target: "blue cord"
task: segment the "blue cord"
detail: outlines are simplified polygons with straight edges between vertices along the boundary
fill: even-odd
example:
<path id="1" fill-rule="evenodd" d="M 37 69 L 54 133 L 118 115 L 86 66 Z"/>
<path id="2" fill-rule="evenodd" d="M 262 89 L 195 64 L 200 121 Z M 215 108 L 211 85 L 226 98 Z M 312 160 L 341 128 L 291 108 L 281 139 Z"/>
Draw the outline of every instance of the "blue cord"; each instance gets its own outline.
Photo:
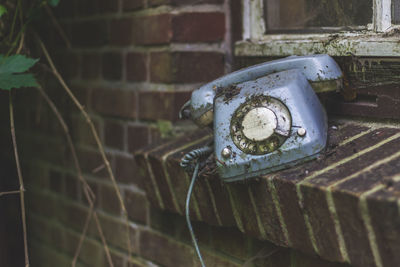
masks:
<path id="1" fill-rule="evenodd" d="M 190 219 L 190 212 L 189 214 L 190 206 L 190 201 L 194 185 L 197 178 L 200 164 L 198 160 L 195 166 L 195 167 L 190 185 L 188 191 L 186 201 L 185 211 L 186 213 L 186 219 L 190 234 L 191 234 L 192 241 L 196 251 L 198 257 L 202 267 L 206 267 L 205 266 L 199 247 L 193 230 Z"/>

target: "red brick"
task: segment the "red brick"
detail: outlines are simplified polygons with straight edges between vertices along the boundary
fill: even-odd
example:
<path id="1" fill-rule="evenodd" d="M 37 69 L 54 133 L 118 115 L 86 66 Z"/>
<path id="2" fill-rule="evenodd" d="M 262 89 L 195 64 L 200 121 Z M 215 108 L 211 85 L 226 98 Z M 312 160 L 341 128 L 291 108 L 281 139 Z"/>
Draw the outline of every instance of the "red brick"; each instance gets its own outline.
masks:
<path id="1" fill-rule="evenodd" d="M 107 80 L 121 80 L 122 76 L 122 54 L 121 54 L 117 52 L 110 52 L 104 54 L 102 60 L 103 64 L 102 65 L 102 70 L 103 78 Z"/>
<path id="2" fill-rule="evenodd" d="M 55 59 L 55 63 L 56 67 L 62 76 L 66 79 L 71 79 L 78 76 L 79 71 L 78 73 L 79 68 L 78 67 L 80 62 L 80 58 L 78 54 L 76 53 L 67 53 L 69 52 L 61 54 L 56 54 Z"/>
<path id="3" fill-rule="evenodd" d="M 116 156 L 115 159 L 115 175 L 118 182 L 128 184 L 135 183 L 133 184 L 138 184 L 141 182 L 137 174 L 138 170 L 134 159 L 131 157 L 120 156 Z"/>
<path id="4" fill-rule="evenodd" d="M 75 1 L 75 5 L 77 16 L 82 17 L 86 16 L 95 15 L 98 11 L 98 4 L 97 6 L 98 1 L 96 0 L 86 0 L 82 1 Z"/>
<path id="5" fill-rule="evenodd" d="M 112 185 L 99 185 L 100 197 L 100 205 L 103 210 L 108 212 L 111 213 L 118 215 L 121 213 L 121 207 L 117 193 L 115 189 Z"/>
<path id="6" fill-rule="evenodd" d="M 149 144 L 151 139 L 149 126 L 145 125 L 130 125 L 132 126 L 128 126 L 128 148 L 129 152 L 133 153 L 137 150 L 144 147 Z"/>
<path id="7" fill-rule="evenodd" d="M 95 21 L 88 21 L 76 23 L 72 24 L 72 36 L 71 40 L 74 46 L 85 46 L 83 47 L 92 46 L 99 46 L 107 43 L 107 25 L 106 21 L 99 20 Z"/>
<path id="8" fill-rule="evenodd" d="M 150 78 L 152 82 L 175 83 L 187 83 L 208 82 L 224 74 L 224 58 L 223 54 L 214 52 L 174 52 L 170 53 L 166 52 L 156 52 L 151 54 L 150 67 Z"/>
<path id="9" fill-rule="evenodd" d="M 126 62 L 126 70 L 127 80 L 130 81 L 145 81 L 146 79 L 147 73 L 146 68 L 147 54 L 141 53 L 137 53 L 133 52 L 128 54 L 127 53 Z"/>
<path id="10" fill-rule="evenodd" d="M 99 54 L 92 53 L 88 54 L 83 54 L 81 58 L 81 75 L 82 79 L 96 79 L 100 77 L 101 69 L 101 55 Z"/>
<path id="11" fill-rule="evenodd" d="M 173 65 L 172 54 L 167 52 L 156 52 L 150 54 L 150 80 L 154 82 L 171 83 L 174 81 L 173 68 L 172 70 Z"/>
<path id="12" fill-rule="evenodd" d="M 172 23 L 173 35 L 173 41 L 178 42 L 211 42 L 220 41 L 224 39 L 225 31 L 225 14 L 217 12 L 213 12 L 211 13 L 187 13 L 178 15 L 173 17 Z"/>
<path id="13" fill-rule="evenodd" d="M 96 146 L 96 142 L 93 136 L 90 126 L 87 122 L 85 118 L 82 116 L 73 116 L 71 119 L 71 124 L 70 131 L 74 141 L 80 144 Z M 102 130 L 102 123 L 97 119 L 92 117 L 91 119 L 99 136 L 101 136 Z"/>
<path id="14" fill-rule="evenodd" d="M 123 10 L 125 11 L 129 11 L 139 9 L 144 7 L 144 0 L 123 0 Z"/>
<path id="15" fill-rule="evenodd" d="M 54 7 L 54 12 L 57 18 L 70 18 L 74 17 L 75 13 L 75 1 L 60 1 L 59 5 L 55 8 Z"/>
<path id="16" fill-rule="evenodd" d="M 124 129 L 122 124 L 117 122 L 110 121 L 106 121 L 105 124 L 104 128 L 105 136 L 105 144 L 106 146 L 122 150 L 123 149 L 124 141 Z"/>
<path id="17" fill-rule="evenodd" d="M 100 152 L 96 151 L 81 150 L 77 152 L 78 154 L 78 158 L 80 166 L 83 172 L 93 174 L 93 170 L 94 171 L 98 169 L 104 165 L 104 162 Z M 96 176 L 100 176 L 102 177 L 107 176 L 107 173 L 105 168 L 104 168 L 94 174 L 98 175 Z M 107 155 L 109 161 L 112 162 L 112 158 L 111 155 Z"/>
<path id="18" fill-rule="evenodd" d="M 94 111 L 107 115 L 129 118 L 136 118 L 137 114 L 136 107 L 136 93 L 131 91 L 126 91 L 118 89 L 95 89 L 92 94 L 92 107 Z"/>
<path id="19" fill-rule="evenodd" d="M 129 191 L 125 191 L 125 202 L 127 209 L 129 219 L 135 222 L 140 222 L 138 223 L 146 224 L 147 222 L 147 218 L 149 210 L 149 204 L 144 193 L 141 193 Z"/>
<path id="20" fill-rule="evenodd" d="M 143 17 L 139 17 L 135 18 L 133 34 L 134 38 L 134 42 L 137 44 L 146 45 L 165 44 L 170 42 L 172 36 L 171 25 L 171 14 L 162 14 L 158 15 Z"/>
<path id="21" fill-rule="evenodd" d="M 167 267 L 184 266 L 193 266 L 194 262 L 194 255 L 191 247 L 182 244 L 165 237 L 156 233 L 148 231 L 142 231 L 140 234 L 140 246 L 141 256 L 145 258 L 153 261 Z"/>
<path id="22" fill-rule="evenodd" d="M 51 170 L 49 173 L 49 181 L 50 189 L 55 193 L 62 193 L 64 189 L 63 174 L 57 171 Z"/>
<path id="23" fill-rule="evenodd" d="M 119 2 L 121 1 L 113 0 L 98 0 L 99 10 L 102 13 L 114 13 L 118 11 L 119 9 Z"/>
<path id="24" fill-rule="evenodd" d="M 139 116 L 141 119 L 156 120 L 170 120 L 174 121 L 178 120 L 178 114 L 180 109 L 185 102 L 190 99 L 191 92 L 175 92 L 143 91 L 139 93 L 139 97 L 140 101 L 139 106 Z"/>
<path id="25" fill-rule="evenodd" d="M 151 6 L 168 5 L 166 4 L 177 5 L 187 5 L 206 4 L 222 4 L 223 2 L 223 0 L 149 0 L 149 5 Z"/>
<path id="26" fill-rule="evenodd" d="M 78 200 L 79 198 L 78 188 L 79 186 L 79 182 L 76 176 L 68 175 L 67 174 L 64 180 L 65 182 L 65 194 L 70 198 L 74 200 Z"/>
<path id="27" fill-rule="evenodd" d="M 129 18 L 124 18 L 126 19 L 115 19 L 110 22 L 110 41 L 111 45 L 125 46 L 131 44 L 133 40 L 133 19 Z"/>

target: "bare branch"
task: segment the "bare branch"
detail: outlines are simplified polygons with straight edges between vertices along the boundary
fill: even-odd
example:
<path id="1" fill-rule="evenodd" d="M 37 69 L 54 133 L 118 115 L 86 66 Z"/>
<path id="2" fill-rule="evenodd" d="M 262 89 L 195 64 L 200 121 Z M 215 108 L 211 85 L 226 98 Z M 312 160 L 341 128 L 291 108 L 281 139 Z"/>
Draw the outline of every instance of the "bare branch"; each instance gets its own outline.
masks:
<path id="1" fill-rule="evenodd" d="M 24 247 L 25 263 L 25 267 L 29 267 L 30 266 L 29 261 L 29 256 L 27 240 L 26 214 L 24 196 L 24 190 L 25 192 L 21 168 L 20 164 L 18 151 L 15 132 L 14 114 L 13 109 L 12 95 L 12 91 L 10 91 L 9 94 L 9 106 L 10 124 L 14 153 L 17 170 L 18 177 L 19 181 L 20 191 L 19 189 L 20 195 L 21 217 L 22 221 L 23 233 Z"/>
<path id="2" fill-rule="evenodd" d="M 89 204 L 89 211 L 85 223 L 84 228 L 81 234 L 77 248 L 75 252 L 74 257 L 72 263 L 72 267 L 75 267 L 77 259 L 79 256 L 84 240 L 86 236 L 90 221 L 93 215 L 94 216 L 100 237 L 103 243 L 103 246 L 106 252 L 107 259 L 111 267 L 114 267 L 108 246 L 105 238 L 98 218 L 96 212 L 94 212 L 94 202 L 95 196 L 92 190 L 84 178 L 82 172 L 78 159 L 75 147 L 72 141 L 68 126 L 54 103 L 49 97 L 40 85 L 37 89 L 46 101 L 50 107 L 60 123 L 64 131 L 68 144 L 70 148 L 74 164 L 77 171 L 78 177 L 81 182 L 82 182 L 85 196 Z"/>
<path id="3" fill-rule="evenodd" d="M 125 221 L 126 219 L 127 234 L 128 232 L 127 241 L 128 255 L 131 256 L 131 248 L 129 220 L 128 221 L 127 211 L 121 194 L 119 189 L 110 164 L 106 156 L 104 148 L 101 142 L 97 132 L 94 124 L 85 109 L 77 99 L 68 86 L 62 77 L 59 73 L 53 62 L 53 61 L 40 37 L 36 35 L 40 46 L 51 68 L 54 75 L 60 83 L 64 89 L 70 97 L 73 102 L 81 112 L 85 118 L 87 123 L 90 127 L 92 133 L 102 157 L 104 163 L 106 167 L 109 177 L 111 180 L 120 204 Z"/>

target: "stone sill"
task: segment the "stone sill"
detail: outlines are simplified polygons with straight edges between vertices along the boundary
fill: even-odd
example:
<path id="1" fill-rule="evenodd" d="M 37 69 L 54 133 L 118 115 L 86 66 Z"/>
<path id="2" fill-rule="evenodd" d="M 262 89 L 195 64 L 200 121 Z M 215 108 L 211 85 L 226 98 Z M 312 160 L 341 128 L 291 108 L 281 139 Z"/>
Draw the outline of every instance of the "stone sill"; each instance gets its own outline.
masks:
<path id="1" fill-rule="evenodd" d="M 220 226 L 235 226 L 241 231 L 262 240 L 269 240 L 277 245 L 297 249 L 310 254 L 316 254 L 329 261 L 347 262 L 355 266 L 400 266 L 400 218 L 399 214 L 400 182 L 400 129 L 395 126 L 374 125 L 351 122 L 330 122 L 329 139 L 327 151 L 318 159 L 296 167 L 242 182 L 223 184 L 216 174 L 203 174 L 195 186 L 191 209 L 192 219 Z M 212 130 L 197 131 L 164 143 L 149 147 L 137 153 L 135 158 L 140 170 L 147 196 L 154 207 L 183 215 L 185 200 L 190 178 L 179 166 L 180 159 L 184 154 L 209 142 L 212 138 Z"/>

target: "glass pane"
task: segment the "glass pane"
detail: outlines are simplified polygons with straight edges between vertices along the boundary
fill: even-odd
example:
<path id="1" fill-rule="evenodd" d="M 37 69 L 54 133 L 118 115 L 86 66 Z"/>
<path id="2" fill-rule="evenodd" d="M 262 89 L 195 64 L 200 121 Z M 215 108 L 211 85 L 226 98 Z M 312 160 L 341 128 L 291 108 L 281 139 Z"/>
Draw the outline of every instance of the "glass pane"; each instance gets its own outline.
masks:
<path id="1" fill-rule="evenodd" d="M 372 22 L 373 10 L 372 0 L 264 0 L 266 24 L 268 32 L 275 31 L 295 30 L 296 31 L 309 30 L 320 31 L 324 28 L 330 28 L 335 29 L 356 26 L 364 26 Z"/>
<path id="2" fill-rule="evenodd" d="M 400 0 L 392 0 L 392 23 L 395 24 L 400 24 Z"/>

